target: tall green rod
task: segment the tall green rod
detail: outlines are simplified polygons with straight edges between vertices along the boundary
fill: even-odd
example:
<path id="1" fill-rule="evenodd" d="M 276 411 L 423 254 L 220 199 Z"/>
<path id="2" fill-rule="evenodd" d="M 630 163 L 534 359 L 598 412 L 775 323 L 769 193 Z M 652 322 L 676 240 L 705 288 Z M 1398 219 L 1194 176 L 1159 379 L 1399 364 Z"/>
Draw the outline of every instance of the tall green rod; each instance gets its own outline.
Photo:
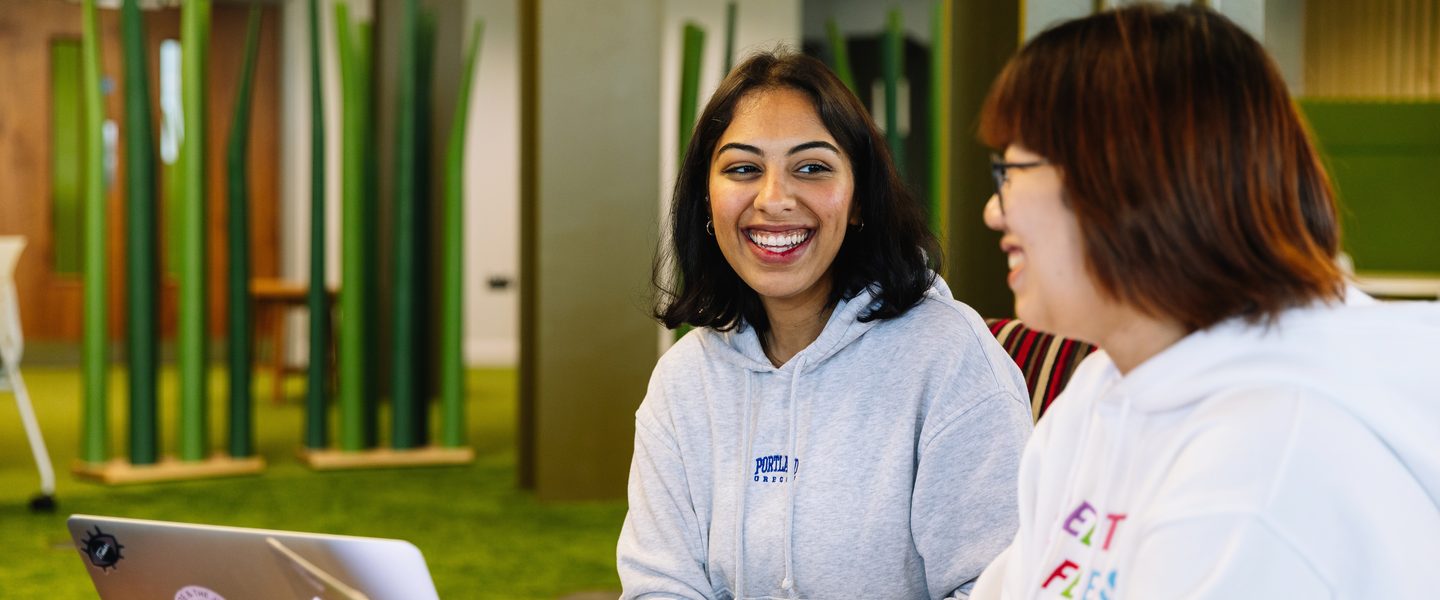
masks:
<path id="1" fill-rule="evenodd" d="M 125 69 L 126 192 L 127 328 L 130 418 L 129 427 L 129 459 L 132 464 L 154 464 L 158 459 L 157 414 L 158 260 L 154 145 L 143 21 L 137 0 L 124 0 L 121 11 L 123 52 Z"/>
<path id="2" fill-rule="evenodd" d="M 439 256 L 444 234 L 435 230 L 439 208 L 436 202 L 436 184 L 441 174 L 436 170 L 434 144 L 434 116 L 433 106 L 435 45 L 438 22 L 434 9 L 419 10 L 416 34 L 416 93 L 414 119 L 416 125 L 414 169 L 416 173 L 412 248 L 413 254 L 412 270 L 414 297 L 412 308 L 413 351 L 410 360 L 413 375 L 411 415 L 412 443 L 417 447 L 429 444 L 429 418 L 430 398 L 437 390 L 432 374 L 437 373 L 437 342 L 435 332 L 439 314 L 438 297 L 435 289 Z"/>
<path id="3" fill-rule="evenodd" d="M 733 67 L 734 51 L 736 32 L 736 27 L 738 7 L 736 2 L 733 0 L 727 3 L 726 12 L 726 23 L 724 51 L 722 77 L 729 74 Z"/>
<path id="4" fill-rule="evenodd" d="M 415 447 L 414 390 L 416 380 L 413 357 L 415 349 L 415 269 L 416 179 L 416 145 L 417 47 L 418 9 L 416 0 L 405 0 L 400 34 L 399 65 L 400 72 L 395 145 L 394 224 L 393 340 L 392 421 L 392 446 L 398 449 Z"/>
<path id="5" fill-rule="evenodd" d="M 685 23 L 682 35 L 682 53 L 680 87 L 680 95 L 677 126 L 678 134 L 677 159 L 677 168 L 683 161 L 695 127 L 701 64 L 705 34 L 704 29 L 692 23 Z M 690 326 L 682 325 L 674 330 L 674 339 L 678 340 L 690 331 Z"/>
<path id="6" fill-rule="evenodd" d="M 695 125 L 701 64 L 705 35 L 704 29 L 692 23 L 685 23 L 683 34 L 683 49 L 680 96 L 680 103 L 678 115 L 679 145 L 677 149 L 678 156 L 682 161 L 691 138 Z"/>
<path id="7" fill-rule="evenodd" d="M 900 9 L 892 9 L 888 14 L 887 25 L 882 48 L 882 67 L 884 84 L 886 139 L 897 169 L 903 174 L 906 170 L 904 140 L 899 127 L 899 82 L 903 73 L 903 48 L 904 40 L 902 16 Z"/>
<path id="8" fill-rule="evenodd" d="M 252 4 L 249 13 L 243 64 L 227 148 L 227 237 L 230 264 L 228 272 L 229 330 L 229 452 L 232 457 L 248 457 L 254 453 L 251 363 L 253 348 L 252 318 L 249 291 L 250 276 L 252 271 L 250 254 L 249 173 L 248 154 L 253 83 L 261 20 L 260 6 Z"/>
<path id="9" fill-rule="evenodd" d="M 82 66 L 84 81 L 83 105 L 85 118 L 84 136 L 85 168 L 84 182 L 83 347 L 83 385 L 84 413 L 82 437 L 82 459 L 93 464 L 108 460 L 107 368 L 106 263 L 106 214 L 103 165 L 102 126 L 103 110 L 101 101 L 97 15 L 94 0 L 85 0 L 82 9 Z"/>
<path id="10" fill-rule="evenodd" d="M 325 268 L 326 229 L 325 190 L 326 172 L 322 64 L 318 0 L 308 0 L 308 16 L 311 84 L 310 93 L 311 116 L 310 247 L 309 282 L 307 297 L 309 320 L 309 352 L 307 373 L 305 446 L 312 449 L 324 448 L 327 444 L 327 368 L 329 364 L 330 323 Z"/>
<path id="11" fill-rule="evenodd" d="M 186 133 L 182 149 L 184 157 L 184 200 L 182 242 L 183 249 L 179 290 L 178 361 L 180 383 L 178 447 L 181 461 L 203 460 L 208 443 L 206 432 L 207 416 L 205 270 L 206 249 L 205 230 L 207 206 L 205 157 L 207 140 L 205 102 L 205 49 L 208 44 L 209 0 L 185 0 L 182 10 L 182 99 Z"/>
<path id="12" fill-rule="evenodd" d="M 833 64 L 831 65 L 835 73 L 844 85 L 854 93 L 858 93 L 855 87 L 854 80 L 849 61 L 846 41 L 841 34 L 836 19 L 831 18 L 826 21 L 827 38 L 831 47 Z"/>
<path id="13" fill-rule="evenodd" d="M 950 44 L 948 20 L 947 0 L 935 0 L 932 14 L 932 36 L 930 68 L 929 113 L 928 158 L 929 198 L 927 215 L 931 231 L 940 239 L 943 247 L 947 247 L 948 195 L 948 182 L 947 169 L 949 152 L 947 141 L 949 118 L 947 112 L 950 84 Z"/>
<path id="14" fill-rule="evenodd" d="M 377 63 L 373 54 L 373 27 L 371 22 L 359 22 L 354 25 L 352 40 L 355 46 L 356 98 L 360 122 L 356 135 L 361 151 L 360 163 L 362 263 L 378 270 L 379 260 L 380 221 L 378 172 L 379 173 L 377 119 L 375 99 L 377 78 L 375 68 Z M 380 349 L 380 278 L 373 272 L 362 277 L 363 311 L 362 328 L 364 377 L 362 423 L 363 445 L 368 448 L 377 446 L 379 441 L 379 402 L 381 386 Z"/>
<path id="15" fill-rule="evenodd" d="M 447 143 L 445 173 L 444 233 L 440 365 L 441 414 L 440 441 L 444 447 L 459 447 L 465 442 L 465 427 L 462 346 L 464 324 L 463 310 L 464 238 L 464 156 L 470 98 L 477 66 L 484 26 L 483 21 L 477 21 L 472 27 L 465 69 Z"/>
<path id="16" fill-rule="evenodd" d="M 364 448 L 364 347 L 363 331 L 365 266 L 362 261 L 364 244 L 362 206 L 362 142 L 357 135 L 365 126 L 358 97 L 361 93 L 356 70 L 357 57 L 347 5 L 338 1 L 334 6 L 334 20 L 340 66 L 343 101 L 342 181 L 342 287 L 340 293 L 339 386 L 340 405 L 339 436 L 340 448 L 349 452 Z"/>

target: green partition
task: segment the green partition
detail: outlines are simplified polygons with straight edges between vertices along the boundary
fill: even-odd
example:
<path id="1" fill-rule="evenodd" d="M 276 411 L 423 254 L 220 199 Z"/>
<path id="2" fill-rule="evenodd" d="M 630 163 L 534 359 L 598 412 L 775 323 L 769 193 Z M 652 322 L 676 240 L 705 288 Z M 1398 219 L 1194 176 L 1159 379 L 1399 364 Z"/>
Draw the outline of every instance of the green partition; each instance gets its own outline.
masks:
<path id="1" fill-rule="evenodd" d="M 1337 190 L 1343 230 L 1342 243 L 1360 271 L 1419 272 L 1440 272 L 1440 102 L 1373 102 L 1305 100 L 1299 103 L 1309 122 Z"/>

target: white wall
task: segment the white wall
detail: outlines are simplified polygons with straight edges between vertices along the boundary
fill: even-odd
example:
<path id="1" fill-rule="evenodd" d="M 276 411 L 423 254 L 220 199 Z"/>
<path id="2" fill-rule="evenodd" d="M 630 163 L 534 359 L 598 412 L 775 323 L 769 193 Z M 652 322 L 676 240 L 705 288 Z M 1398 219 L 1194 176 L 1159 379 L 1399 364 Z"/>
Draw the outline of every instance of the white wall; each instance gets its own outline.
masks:
<path id="1" fill-rule="evenodd" d="M 1262 43 L 1275 61 L 1288 85 L 1291 94 L 1297 97 L 1304 94 L 1304 14 L 1305 0 L 1211 0 L 1210 7 L 1234 21 Z M 1024 39 L 1030 39 L 1048 27 L 1065 20 L 1090 14 L 1093 0 L 1023 0 Z M 1110 0 L 1107 6 L 1127 3 L 1132 0 Z M 1166 4 L 1182 4 L 1185 0 L 1167 0 Z"/>
<path id="2" fill-rule="evenodd" d="M 1292 95 L 1298 97 L 1303 95 L 1305 91 L 1304 79 L 1305 15 L 1305 0 L 1264 0 L 1264 36 L 1262 40 L 1279 67 Z"/>
<path id="3" fill-rule="evenodd" d="M 1025 41 L 1051 26 L 1062 21 L 1090 14 L 1093 7 L 1093 0 L 1022 0 L 1022 15 Z M 1210 0 L 1210 7 L 1234 21 L 1257 39 L 1264 41 L 1267 28 L 1265 19 L 1267 0 Z M 1107 0 L 1102 4 L 1107 8 L 1121 5 L 1137 3 L 1141 0 Z M 1189 4 L 1189 0 L 1143 0 L 1162 4 Z M 1296 3 L 1304 0 L 1291 0 Z"/>
<path id="4" fill-rule="evenodd" d="M 486 20 L 480 60 L 471 98 L 466 159 L 465 331 L 464 348 L 466 363 L 473 365 L 513 365 L 517 362 L 518 234 L 519 140 L 517 4 L 514 0 L 466 0 L 465 18 L 468 23 L 479 17 Z M 282 7 L 282 72 L 281 277 L 296 282 L 308 282 L 310 209 L 310 106 L 308 20 L 306 0 L 286 0 Z M 341 105 L 337 56 L 334 49 L 333 0 L 321 0 L 321 28 L 326 111 L 327 281 L 340 286 Z M 289 320 L 290 356 L 302 361 L 306 355 L 305 316 L 297 314 Z M 369 19 L 373 5 L 367 0 L 349 0 L 353 19 Z M 507 290 L 491 291 L 486 284 L 492 275 L 509 278 L 513 284 Z"/>
<path id="5" fill-rule="evenodd" d="M 1024 34 L 1023 39 L 1027 41 L 1051 26 L 1067 20 L 1089 15 L 1093 7 L 1093 0 L 1022 0 L 1022 6 L 1021 17 Z"/>
<path id="6" fill-rule="evenodd" d="M 468 136 L 465 160 L 465 326 L 464 348 L 467 365 L 518 365 L 519 278 L 519 146 L 520 140 L 518 2 L 511 0 L 466 0 L 466 48 L 469 43 L 469 23 L 484 19 L 482 45 L 468 115 Z M 504 277 L 512 283 L 504 290 L 492 290 L 486 282 L 493 277 Z"/>

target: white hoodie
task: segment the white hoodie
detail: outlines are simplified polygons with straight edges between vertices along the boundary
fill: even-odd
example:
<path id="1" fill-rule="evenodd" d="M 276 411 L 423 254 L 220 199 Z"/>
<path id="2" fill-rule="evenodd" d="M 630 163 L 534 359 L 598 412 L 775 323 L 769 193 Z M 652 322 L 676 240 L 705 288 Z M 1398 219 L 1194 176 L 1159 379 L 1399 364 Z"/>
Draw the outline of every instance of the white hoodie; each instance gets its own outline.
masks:
<path id="1" fill-rule="evenodd" d="M 1021 373 L 974 311 L 953 299 L 939 278 L 926 297 L 899 318 L 861 322 L 856 318 L 874 299 L 868 291 L 838 305 L 818 338 L 779 369 L 769 364 L 753 328 L 722 333 L 704 327 L 690 332 L 661 358 L 636 418 L 635 451 L 630 472 L 628 513 L 616 548 L 623 598 L 963 598 L 980 572 L 1012 538 L 1016 527 L 1015 491 L 1020 455 L 1032 426 Z"/>
<path id="2" fill-rule="evenodd" d="M 1188 336 L 1123 376 L 1102 351 L 1088 358 L 1038 426 L 1022 460 L 1020 484 L 1021 525 L 1013 544 L 983 573 L 973 598 L 1169 599 L 1174 598 L 1440 598 L 1434 570 L 1440 558 L 1440 306 L 1430 303 L 1301 308 L 1287 312 L 1273 328 L 1230 321 Z"/>

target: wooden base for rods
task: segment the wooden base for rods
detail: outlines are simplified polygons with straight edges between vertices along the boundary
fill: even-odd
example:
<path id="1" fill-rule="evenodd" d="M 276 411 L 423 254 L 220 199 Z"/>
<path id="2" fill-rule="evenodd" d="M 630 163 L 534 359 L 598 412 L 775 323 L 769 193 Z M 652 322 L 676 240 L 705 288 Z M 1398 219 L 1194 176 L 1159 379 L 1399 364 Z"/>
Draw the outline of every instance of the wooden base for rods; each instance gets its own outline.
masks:
<path id="1" fill-rule="evenodd" d="M 411 449 L 400 449 L 380 448 L 355 451 L 347 451 L 332 449 L 315 449 L 303 448 L 298 451 L 299 459 L 314 470 L 331 470 L 454 465 L 467 464 L 474 461 L 474 450 L 469 447 L 460 447 L 452 448 L 433 446 Z"/>
<path id="2" fill-rule="evenodd" d="M 147 465 L 136 465 L 119 458 L 102 463 L 75 461 L 71 472 L 78 478 L 111 485 L 118 485 L 238 476 L 258 474 L 265 469 L 264 458 L 256 457 L 236 458 L 221 454 L 217 454 L 200 461 L 182 461 L 168 456 L 161 459 L 158 463 Z"/>

